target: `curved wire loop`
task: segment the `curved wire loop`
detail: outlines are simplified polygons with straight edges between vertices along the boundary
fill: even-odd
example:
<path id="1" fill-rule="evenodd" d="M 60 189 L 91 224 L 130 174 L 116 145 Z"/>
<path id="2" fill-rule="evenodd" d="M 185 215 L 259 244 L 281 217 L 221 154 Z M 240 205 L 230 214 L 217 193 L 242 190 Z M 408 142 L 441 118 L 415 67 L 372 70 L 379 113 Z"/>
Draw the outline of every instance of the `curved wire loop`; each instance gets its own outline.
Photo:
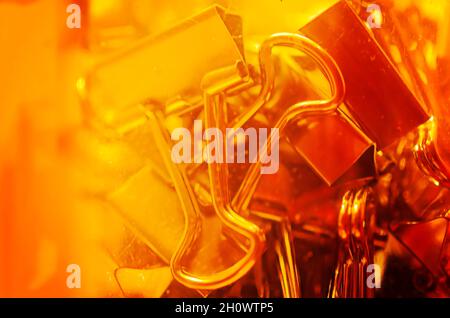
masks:
<path id="1" fill-rule="evenodd" d="M 236 120 L 236 124 L 240 127 L 243 123 L 251 118 L 270 98 L 274 84 L 274 75 L 273 66 L 270 60 L 270 53 L 273 47 L 278 46 L 283 46 L 297 49 L 305 53 L 315 61 L 323 73 L 330 84 L 331 97 L 327 99 L 304 101 L 295 104 L 289 107 L 281 116 L 273 127 L 278 129 L 280 136 L 289 122 L 307 117 L 320 115 L 324 116 L 334 113 L 339 105 L 343 102 L 345 91 L 345 86 L 344 79 L 340 70 L 333 58 L 315 42 L 299 34 L 281 33 L 275 34 L 265 42 L 261 47 L 260 56 L 262 87 L 256 100 L 246 115 Z M 259 171 L 261 164 L 261 159 L 250 167 L 233 201 L 233 205 L 236 210 L 242 212 L 246 210 L 253 194 L 256 189 L 260 175 Z M 262 147 L 260 157 L 266 157 L 268 148 L 271 144 L 274 134 L 270 134 L 264 147 Z"/>
<path id="2" fill-rule="evenodd" d="M 171 265 L 173 273 L 176 279 L 188 287 L 202 289 L 211 289 L 223 287 L 239 279 L 249 271 L 263 251 L 265 239 L 263 231 L 255 224 L 241 216 L 238 209 L 234 209 L 228 190 L 228 180 L 229 176 L 227 164 L 213 162 L 208 164 L 208 168 L 213 206 L 217 215 L 225 227 L 233 233 L 245 238 L 246 253 L 244 257 L 225 270 L 206 276 L 201 277 L 187 272 L 181 264 L 181 260 L 191 246 L 195 239 L 195 231 L 188 228 L 179 249 L 172 258 Z M 276 128 L 283 129 L 291 120 L 299 118 L 305 115 L 318 115 L 327 114 L 336 110 L 337 106 L 342 102 L 345 90 L 343 77 L 334 60 L 317 44 L 311 40 L 299 34 L 281 33 L 272 36 L 262 44 L 260 52 L 260 64 L 262 83 L 261 91 L 254 103 L 246 114 L 234 122 L 238 127 L 252 117 L 269 100 L 272 93 L 275 74 L 271 59 L 272 48 L 276 46 L 285 46 L 294 48 L 305 53 L 310 56 L 316 61 L 330 83 L 332 97 L 327 100 L 306 101 L 296 104 L 289 108 L 277 122 Z M 236 81 L 226 81 L 216 72 L 212 72 L 203 78 L 202 85 L 204 90 L 205 128 L 212 127 L 224 128 L 225 122 L 226 91 L 236 86 Z M 258 178 L 258 164 L 254 164 L 246 178 L 247 184 L 255 183 Z M 268 147 L 273 139 L 271 134 L 261 152 L 261 156 L 266 156 Z M 243 66 L 239 64 L 235 66 L 242 79 L 246 76 Z M 191 217 L 196 218 L 195 214 L 189 213 Z"/>

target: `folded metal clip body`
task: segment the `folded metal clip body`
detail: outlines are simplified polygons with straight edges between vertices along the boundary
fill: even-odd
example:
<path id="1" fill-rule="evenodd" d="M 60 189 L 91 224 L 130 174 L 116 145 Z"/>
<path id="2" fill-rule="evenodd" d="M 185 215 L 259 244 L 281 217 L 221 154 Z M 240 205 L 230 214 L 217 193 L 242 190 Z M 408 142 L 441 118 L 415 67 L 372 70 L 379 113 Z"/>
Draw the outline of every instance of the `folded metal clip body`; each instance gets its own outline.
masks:
<path id="1" fill-rule="evenodd" d="M 376 176 L 375 153 L 375 144 L 364 133 L 343 114 L 338 111 L 327 116 L 319 116 L 310 118 L 306 121 L 299 121 L 296 125 L 292 125 L 288 130 L 287 136 L 293 147 L 297 150 L 313 169 L 328 185 L 332 185 L 353 180 L 357 180 L 370 179 Z M 330 158 L 336 158 L 331 161 Z"/>
<path id="2" fill-rule="evenodd" d="M 324 48 L 336 61 L 342 71 L 347 89 L 344 102 L 346 107 L 341 109 L 347 112 L 370 138 L 375 141 L 378 147 L 382 149 L 391 144 L 396 140 L 428 120 L 428 116 L 421 105 L 413 94 L 408 88 L 389 59 L 362 22 L 346 1 L 340 1 L 321 14 L 299 30 L 300 33 L 306 35 Z"/>
<path id="3" fill-rule="evenodd" d="M 181 105 L 201 103 L 202 95 L 200 84 L 202 78 L 206 73 L 225 66 L 233 64 L 237 61 L 243 61 L 243 49 L 241 39 L 241 22 L 240 17 L 224 13 L 224 9 L 218 6 L 213 6 L 159 35 L 146 38 L 127 48 L 95 66 L 86 77 L 80 88 L 80 92 L 85 101 L 85 109 L 89 119 L 95 119 L 104 126 L 116 130 L 133 121 L 140 121 L 145 117 L 137 105 L 149 101 L 157 101 L 163 105 L 176 98 L 186 102 Z"/>

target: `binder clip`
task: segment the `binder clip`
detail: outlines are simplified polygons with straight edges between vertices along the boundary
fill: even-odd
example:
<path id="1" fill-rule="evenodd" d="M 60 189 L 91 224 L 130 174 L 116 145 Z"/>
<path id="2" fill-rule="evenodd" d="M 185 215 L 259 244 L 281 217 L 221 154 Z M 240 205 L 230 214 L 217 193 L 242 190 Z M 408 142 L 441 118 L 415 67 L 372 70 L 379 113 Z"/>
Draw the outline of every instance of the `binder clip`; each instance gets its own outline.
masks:
<path id="1" fill-rule="evenodd" d="M 329 185 L 341 184 L 350 181 L 371 179 L 377 177 L 377 170 L 375 158 L 376 147 L 373 141 L 367 137 L 357 124 L 342 111 L 338 107 L 338 110 L 326 116 L 316 116 L 294 122 L 287 130 L 286 134 L 288 140 L 293 147 L 308 163 L 313 170 Z M 281 66 L 277 65 L 277 69 L 283 69 L 281 65 L 285 64 L 287 69 L 283 75 L 291 79 L 291 83 L 285 84 L 285 96 L 294 91 L 297 99 L 315 99 L 329 95 L 327 84 L 318 67 L 307 56 L 292 54 L 282 54 L 280 61 Z M 320 147 L 317 147 L 318 141 L 320 141 Z M 330 157 L 336 158 L 331 162 Z"/>
<path id="2" fill-rule="evenodd" d="M 148 114 L 156 140 L 164 157 L 185 213 L 186 223 L 182 237 L 177 249 L 170 262 L 173 275 L 179 282 L 188 287 L 203 290 L 212 290 L 228 285 L 240 278 L 253 266 L 256 256 L 260 254 L 261 244 L 264 239 L 261 235 L 259 228 L 231 211 L 224 201 L 222 196 L 218 197 L 215 193 L 211 194 L 215 212 L 212 216 L 204 215 L 206 206 L 200 209 L 198 201 L 193 192 L 191 185 L 184 171 L 171 162 L 168 136 L 161 124 L 161 114 L 148 112 Z M 214 266 L 205 263 L 198 259 L 201 255 L 204 244 L 208 245 L 205 250 L 209 255 L 203 253 L 207 260 L 214 262 Z M 227 260 L 222 257 L 212 260 L 210 255 L 218 252 L 226 250 Z M 224 180 L 210 179 L 216 189 L 223 185 Z M 222 229 L 227 238 L 226 242 L 220 240 Z M 210 226 L 207 233 L 204 232 L 206 226 Z M 225 266 L 221 261 L 225 261 Z"/>
<path id="3" fill-rule="evenodd" d="M 104 197 L 123 218 L 128 227 L 166 263 L 170 265 L 174 277 L 186 286 L 205 291 L 225 286 L 245 275 L 257 257 L 252 252 L 244 251 L 240 245 L 250 242 L 250 248 L 257 251 L 261 249 L 259 229 L 252 224 L 243 220 L 238 234 L 232 232 L 237 228 L 233 218 L 227 214 L 217 215 L 213 212 L 211 196 L 198 179 L 203 170 L 200 164 L 176 167 L 170 158 L 169 142 L 166 136 L 171 125 L 169 121 L 170 117 L 188 121 L 197 115 L 192 112 L 203 105 L 200 82 L 204 74 L 237 63 L 243 65 L 240 18 L 226 13 L 222 8 L 214 6 L 160 35 L 150 39 L 145 39 L 93 68 L 84 81 L 79 84 L 80 94 L 85 98 L 86 116 L 94 127 L 100 129 L 106 136 L 123 141 L 128 144 L 142 157 L 145 164 L 122 185 Z M 180 47 L 183 48 L 183 59 L 179 59 Z M 208 228 L 209 232 L 202 231 L 199 227 Z M 233 240 L 233 235 L 242 237 Z M 150 191 L 151 195 L 145 195 L 145 191 Z M 239 73 L 236 80 L 241 81 Z M 169 217 L 163 215 L 170 211 Z M 160 152 L 162 159 L 157 157 Z"/>
<path id="4" fill-rule="evenodd" d="M 292 124 L 287 127 L 285 136 L 298 152 L 309 164 L 314 171 L 329 185 L 356 179 L 369 179 L 376 176 L 375 157 L 375 145 L 345 114 L 338 110 L 318 116 L 304 116 L 302 121 L 292 120 Z M 322 76 L 320 67 L 306 54 L 300 51 L 293 53 L 273 56 L 270 62 L 270 48 L 267 41 L 261 44 L 259 57 L 261 68 L 261 79 L 268 78 L 266 86 L 272 85 L 277 94 L 272 95 L 266 92 L 266 101 L 263 105 L 260 100 L 256 100 L 252 105 L 247 107 L 245 112 L 239 115 L 231 121 L 231 125 L 238 128 L 256 122 L 256 115 L 266 118 L 265 127 L 272 120 L 272 126 L 276 126 L 276 118 L 282 116 L 283 110 L 301 100 L 315 100 L 326 97 L 329 93 L 327 88 L 328 80 Z M 271 74 L 270 68 L 276 68 L 277 74 Z M 328 160 L 332 156 L 336 157 L 336 162 Z M 319 139 L 322 147 L 316 147 Z"/>
<path id="5" fill-rule="evenodd" d="M 344 95 L 344 86 L 340 71 L 333 60 L 322 48 L 312 41 L 307 38 L 293 34 L 282 33 L 274 35 L 263 43 L 260 50 L 261 88 L 259 95 L 251 106 L 249 106 L 247 112 L 232 121 L 233 126 L 240 127 L 251 118 L 267 103 L 272 93 L 274 82 L 274 72 L 272 63 L 270 59 L 271 49 L 275 46 L 285 46 L 295 48 L 300 51 L 305 53 L 315 61 L 330 83 L 331 98 L 303 101 L 290 106 L 282 113 L 273 125 L 279 131 L 282 138 L 285 134 L 285 129 L 291 123 L 302 118 L 307 118 L 315 116 L 326 116 L 335 112 Z M 249 205 L 251 197 L 254 193 L 261 175 L 259 172 L 260 166 L 260 161 L 249 168 L 242 183 L 233 199 L 233 206 L 239 211 L 245 211 Z M 269 136 L 265 145 L 262 149 L 262 158 L 267 154 L 268 148 L 272 141 L 272 136 Z"/>
<path id="6" fill-rule="evenodd" d="M 417 99 L 408 88 L 389 59 L 351 7 L 346 1 L 339 1 L 298 31 L 319 44 L 333 57 L 341 69 L 347 89 L 344 101 L 345 108 L 339 107 L 345 112 L 358 124 L 366 135 L 377 144 L 378 148 L 382 150 L 413 129 L 427 121 L 429 117 L 425 112 Z"/>
<path id="7" fill-rule="evenodd" d="M 187 105 L 201 106 L 201 93 L 200 82 L 204 74 L 215 69 L 230 65 L 239 60 L 243 61 L 243 49 L 240 37 L 241 22 L 238 16 L 228 14 L 220 7 L 214 6 L 191 18 L 186 20 L 168 31 L 153 37 L 147 37 L 115 54 L 97 65 L 78 84 L 78 90 L 83 102 L 86 117 L 92 126 L 120 135 L 145 122 L 146 118 L 139 106 L 150 101 L 156 101 L 162 105 L 173 104 L 173 99 L 177 98 L 182 108 Z"/>
<path id="8" fill-rule="evenodd" d="M 291 47 L 304 52 L 313 58 L 319 65 L 330 83 L 332 95 L 330 99 L 316 100 L 300 102 L 288 108 L 276 122 L 275 127 L 283 133 L 285 129 L 293 119 L 306 118 L 310 115 L 330 114 L 334 111 L 342 98 L 344 91 L 343 83 L 338 69 L 331 58 L 318 46 L 307 38 L 294 34 L 283 33 L 274 35 L 263 43 L 260 50 L 260 64 L 262 83 L 260 92 L 256 99 L 248 108 L 248 112 L 231 122 L 237 127 L 251 119 L 253 115 L 265 105 L 270 98 L 273 89 L 274 73 L 272 62 L 270 57 L 271 49 L 276 45 Z M 240 222 L 239 214 L 256 216 L 262 219 L 275 221 L 281 226 L 281 239 L 284 245 L 276 247 L 278 256 L 280 260 L 288 261 L 288 273 L 280 276 L 284 294 L 291 297 L 300 295 L 298 287 L 298 277 L 293 255 L 291 234 L 288 228 L 282 226 L 287 224 L 285 219 L 273 213 L 261 211 L 248 211 L 248 205 L 253 196 L 259 197 L 255 192 L 260 176 L 261 161 L 258 161 L 250 166 L 236 195 L 232 201 L 228 192 L 228 186 L 229 173 L 227 165 L 213 162 L 208 164 L 211 186 L 212 197 L 217 213 L 234 216 L 236 223 Z M 205 89 L 205 116 L 208 127 L 220 127 L 224 132 L 226 123 L 224 120 L 226 92 L 227 88 L 222 85 L 221 78 L 217 72 L 208 74 L 202 82 Z M 277 142 L 271 134 L 262 148 L 259 159 L 264 158 L 272 142 Z M 263 200 L 267 200 L 266 196 Z"/>

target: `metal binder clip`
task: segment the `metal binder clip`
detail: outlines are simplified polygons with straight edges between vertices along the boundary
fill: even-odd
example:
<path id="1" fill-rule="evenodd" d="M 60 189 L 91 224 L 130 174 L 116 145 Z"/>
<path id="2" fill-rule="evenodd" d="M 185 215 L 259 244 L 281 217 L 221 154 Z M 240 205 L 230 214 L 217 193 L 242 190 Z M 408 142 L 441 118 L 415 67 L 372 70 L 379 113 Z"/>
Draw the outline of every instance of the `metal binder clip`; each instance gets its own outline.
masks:
<path id="1" fill-rule="evenodd" d="M 367 135 L 371 139 L 375 141 L 378 147 L 382 149 L 391 144 L 396 140 L 428 120 L 427 115 L 418 101 L 403 81 L 395 68 L 384 52 L 346 1 L 340 1 L 301 28 L 299 32 L 307 36 L 320 45 L 332 56 L 341 69 L 347 88 L 344 101 L 349 114 Z"/>
<path id="2" fill-rule="evenodd" d="M 344 88 L 339 71 L 330 57 L 313 42 L 306 38 L 295 34 L 275 34 L 262 45 L 263 56 L 270 56 L 270 49 L 276 45 L 292 47 L 303 50 L 312 56 L 315 61 L 321 66 L 324 73 L 331 83 L 331 89 L 333 96 L 330 100 L 320 100 L 301 102 L 289 108 L 279 119 L 275 127 L 283 130 L 292 119 L 302 116 L 311 115 L 327 114 L 335 110 L 343 95 Z M 230 222 L 235 223 L 234 230 L 238 233 L 246 228 L 256 238 L 260 235 L 256 229 L 252 230 L 249 223 L 240 216 L 246 209 L 239 202 L 236 209 L 232 204 L 228 187 L 228 165 L 219 163 L 213 162 L 208 164 L 212 196 L 216 212 L 221 215 L 221 219 L 231 225 Z M 233 88 L 233 83 L 221 82 L 220 72 L 213 72 L 203 79 L 205 90 L 205 114 L 207 127 L 219 127 L 222 131 L 226 130 L 224 121 L 226 90 Z M 250 113 L 254 113 L 264 105 L 270 95 L 273 81 L 273 71 L 269 59 L 264 62 L 264 66 L 269 68 L 264 70 L 263 83 L 260 94 L 256 101 L 250 108 Z M 244 180 L 244 185 L 238 193 L 243 196 L 248 203 L 258 183 L 260 163 L 252 164 Z M 289 295 L 299 295 L 296 289 L 287 289 L 297 280 L 296 275 L 289 277 L 289 281 L 285 282 L 285 292 Z M 266 156 L 268 146 L 272 141 L 271 135 L 263 147 L 261 156 Z M 251 116 L 245 115 L 236 122 L 247 121 Z M 256 246 L 251 249 L 253 255 L 258 255 Z M 246 187 L 253 188 L 251 191 L 247 191 Z M 292 274 L 296 271 L 292 268 Z"/>
<path id="3" fill-rule="evenodd" d="M 230 211 L 224 201 L 217 201 L 223 198 L 213 194 L 213 200 L 216 212 L 223 225 L 228 229 L 230 235 L 237 233 L 245 238 L 244 244 L 245 248 L 245 255 L 234 264 L 222 271 L 215 272 L 208 275 L 188 272 L 183 264 L 183 259 L 192 248 L 198 238 L 199 233 L 201 230 L 200 212 L 196 198 L 193 193 L 191 186 L 184 172 L 177 167 L 170 159 L 170 152 L 167 146 L 167 138 L 164 132 L 164 128 L 161 124 L 161 119 L 157 119 L 161 114 L 149 112 L 148 115 L 154 134 L 157 143 L 161 150 L 164 160 L 168 167 L 185 213 L 186 224 L 182 241 L 179 244 L 176 252 L 172 257 L 170 264 L 174 277 L 184 285 L 192 288 L 201 289 L 216 289 L 227 285 L 241 277 L 253 266 L 256 256 L 260 254 L 264 238 L 258 227 Z M 209 182 L 224 182 L 214 178 Z"/>
<path id="4" fill-rule="evenodd" d="M 104 127 L 116 131 L 146 120 L 145 114 L 137 106 L 148 101 L 157 101 L 164 105 L 175 97 L 189 104 L 201 106 L 201 98 L 202 94 L 200 84 L 202 78 L 207 72 L 232 64 L 238 60 L 243 61 L 243 49 L 241 39 L 241 22 L 239 17 L 225 13 L 224 9 L 218 6 L 214 6 L 159 35 L 154 37 L 145 38 L 95 66 L 84 79 L 79 82 L 79 92 L 84 102 L 84 109 L 89 120 L 94 120 L 94 126 Z"/>

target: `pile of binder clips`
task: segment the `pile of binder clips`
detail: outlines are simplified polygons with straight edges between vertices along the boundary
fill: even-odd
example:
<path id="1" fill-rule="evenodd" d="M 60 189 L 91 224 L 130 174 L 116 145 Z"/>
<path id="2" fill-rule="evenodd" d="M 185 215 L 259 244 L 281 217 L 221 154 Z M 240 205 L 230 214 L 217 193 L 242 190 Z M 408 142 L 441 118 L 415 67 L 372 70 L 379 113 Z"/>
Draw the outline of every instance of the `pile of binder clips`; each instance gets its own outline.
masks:
<path id="1" fill-rule="evenodd" d="M 369 29 L 365 20 L 367 3 L 357 1 L 339 1 L 297 30 L 260 37 L 242 37 L 244 20 L 219 6 L 212 6 L 159 35 L 142 38 L 94 66 L 77 84 L 87 129 L 95 132 L 107 143 L 125 148 L 129 166 L 119 170 L 122 179 L 96 193 L 112 218 L 119 218 L 125 225 L 120 231 L 120 239 L 104 243 L 116 266 L 114 278 L 124 296 L 178 297 L 353 297 L 450 296 L 450 213 L 450 163 L 445 156 L 446 99 L 445 72 L 437 72 L 436 63 L 449 63 L 444 59 L 429 60 L 430 47 L 437 51 L 437 29 L 413 6 L 399 9 L 382 0 L 383 28 Z M 260 150 L 266 155 L 274 141 L 279 143 L 279 167 L 275 174 L 260 174 L 261 161 L 230 163 L 200 160 L 176 164 L 170 155 L 174 144 L 170 134 L 180 126 L 193 133 L 195 120 L 201 120 L 206 128 L 216 127 L 225 133 L 226 128 L 278 128 L 279 140 L 269 134 Z M 232 141 L 247 144 L 249 139 Z"/>

